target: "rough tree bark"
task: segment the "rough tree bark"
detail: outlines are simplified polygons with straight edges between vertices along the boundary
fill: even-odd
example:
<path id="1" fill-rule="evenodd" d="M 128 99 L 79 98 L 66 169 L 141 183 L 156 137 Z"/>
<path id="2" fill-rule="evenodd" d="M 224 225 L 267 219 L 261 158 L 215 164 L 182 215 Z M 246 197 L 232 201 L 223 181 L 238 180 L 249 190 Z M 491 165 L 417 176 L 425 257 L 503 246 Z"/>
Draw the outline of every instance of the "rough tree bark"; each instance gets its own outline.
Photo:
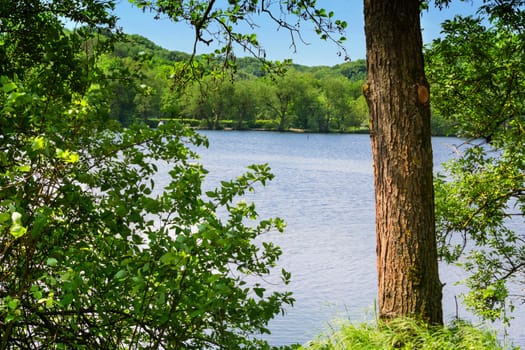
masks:
<path id="1" fill-rule="evenodd" d="M 378 292 L 379 316 L 383 319 L 398 317 L 416 317 L 434 324 L 442 324 L 442 286 L 439 279 L 435 233 L 432 157 L 430 126 L 429 89 L 425 76 L 422 49 L 419 0 L 364 0 L 368 78 L 362 89 L 369 103 L 371 123 L 371 138 L 374 166 L 376 209 Z"/>

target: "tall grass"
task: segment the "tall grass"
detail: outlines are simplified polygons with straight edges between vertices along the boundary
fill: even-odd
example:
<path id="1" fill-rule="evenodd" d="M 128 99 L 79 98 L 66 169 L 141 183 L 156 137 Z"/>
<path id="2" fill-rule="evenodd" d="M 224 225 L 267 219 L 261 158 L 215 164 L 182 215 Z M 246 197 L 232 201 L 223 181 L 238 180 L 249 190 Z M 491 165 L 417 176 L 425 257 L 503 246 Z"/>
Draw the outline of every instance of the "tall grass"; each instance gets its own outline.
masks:
<path id="1" fill-rule="evenodd" d="M 363 324 L 359 325 L 345 324 L 340 329 L 327 336 L 322 337 L 303 346 L 300 350 L 345 350 L 349 349 L 366 350 L 385 350 L 389 349 L 422 350 L 451 349 L 449 350 L 475 350 L 486 349 L 490 350 L 513 349 L 519 348 L 504 347 L 499 342 L 495 333 L 478 328 L 468 323 L 459 321 L 444 327 L 437 327 L 429 326 L 422 322 L 406 319 L 395 319 L 387 323 Z"/>

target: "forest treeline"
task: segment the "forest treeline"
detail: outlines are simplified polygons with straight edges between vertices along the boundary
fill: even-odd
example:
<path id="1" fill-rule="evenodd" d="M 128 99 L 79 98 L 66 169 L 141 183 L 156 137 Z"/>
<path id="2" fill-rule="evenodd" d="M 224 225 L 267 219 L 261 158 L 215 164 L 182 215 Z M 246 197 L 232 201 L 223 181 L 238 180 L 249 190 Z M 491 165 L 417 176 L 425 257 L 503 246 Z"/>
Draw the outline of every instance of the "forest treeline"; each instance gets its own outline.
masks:
<path id="1" fill-rule="evenodd" d="M 141 120 L 153 126 L 166 119 L 177 119 L 196 128 L 245 130 L 250 129 L 279 130 L 302 130 L 310 132 L 368 132 L 368 108 L 361 89 L 366 77 L 366 60 L 357 60 L 333 66 L 316 66 L 312 67 L 283 62 L 279 74 L 269 74 L 262 62 L 252 57 L 235 58 L 235 71 L 224 74 L 212 74 L 186 84 L 180 77 L 180 70 L 192 70 L 186 65 L 190 57 L 187 53 L 166 50 L 143 36 L 135 35 L 124 35 L 124 39 L 116 43 L 112 54 L 101 57 L 103 69 L 121 78 L 113 80 L 114 99 L 111 104 L 111 117 L 128 126 L 134 121 Z M 442 119 L 434 116 L 432 124 L 434 135 L 449 135 L 451 130 Z M 211 65 L 210 60 L 221 60 L 202 55 L 194 59 Z"/>

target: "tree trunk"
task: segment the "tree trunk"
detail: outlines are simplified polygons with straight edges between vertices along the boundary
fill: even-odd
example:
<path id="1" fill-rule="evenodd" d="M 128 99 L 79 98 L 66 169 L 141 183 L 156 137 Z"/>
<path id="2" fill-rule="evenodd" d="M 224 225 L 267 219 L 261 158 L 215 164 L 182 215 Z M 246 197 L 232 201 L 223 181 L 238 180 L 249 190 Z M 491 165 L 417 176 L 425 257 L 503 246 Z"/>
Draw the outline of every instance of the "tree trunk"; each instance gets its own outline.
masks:
<path id="1" fill-rule="evenodd" d="M 280 112 L 279 113 L 279 122 L 278 131 L 285 131 L 286 120 L 287 116 L 287 107 L 285 108 L 281 108 Z"/>
<path id="2" fill-rule="evenodd" d="M 374 166 L 376 209 L 376 225 L 379 315 L 383 320 L 398 317 L 415 317 L 434 324 L 442 324 L 442 286 L 439 280 L 435 231 L 432 156 L 430 125 L 429 90 L 424 71 L 420 22 L 420 0 L 364 0 L 368 78 L 362 89 L 369 103 L 371 123 L 371 138 Z"/>

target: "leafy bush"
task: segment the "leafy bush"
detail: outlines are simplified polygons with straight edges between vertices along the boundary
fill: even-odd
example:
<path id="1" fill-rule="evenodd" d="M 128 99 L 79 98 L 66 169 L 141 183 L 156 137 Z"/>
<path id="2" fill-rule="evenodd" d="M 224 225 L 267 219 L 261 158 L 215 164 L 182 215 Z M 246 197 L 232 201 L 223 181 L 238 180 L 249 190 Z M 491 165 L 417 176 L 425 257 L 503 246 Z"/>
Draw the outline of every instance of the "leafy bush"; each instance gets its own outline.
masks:
<path id="1" fill-rule="evenodd" d="M 231 120 L 221 120 L 220 123 L 220 127 L 223 128 L 232 128 L 235 124 L 235 122 L 234 121 L 230 119 Z"/>
<path id="2" fill-rule="evenodd" d="M 448 349 L 452 350 L 471 349 L 505 349 L 497 340 L 495 333 L 477 328 L 470 324 L 460 321 L 454 323 L 447 327 L 432 327 L 425 323 L 407 319 L 395 319 L 387 323 L 354 325 L 355 324 L 344 324 L 339 331 L 333 333 L 329 336 L 310 342 L 301 349 L 306 350 L 344 350 L 348 349 L 363 350 L 385 350 L 389 349 L 422 350 Z"/>
<path id="3" fill-rule="evenodd" d="M 2 341 L 13 346 L 27 348 L 67 348 L 74 347 L 116 349 L 124 346 L 134 348 L 170 347 L 201 348 L 219 343 L 233 349 L 255 343 L 248 335 L 267 332 L 266 323 L 287 304 L 293 303 L 289 293 L 266 293 L 262 285 L 245 283 L 244 276 L 266 275 L 282 251 L 269 242 L 260 247 L 251 240 L 267 231 L 284 228 L 280 220 L 264 220 L 246 227 L 245 220 L 252 221 L 258 216 L 253 205 L 234 201 L 258 182 L 263 183 L 272 177 L 267 166 L 252 166 L 251 171 L 234 181 L 223 182 L 222 188 L 207 193 L 209 200 L 200 192 L 205 170 L 194 162 L 195 155 L 184 144 L 204 145 L 206 141 L 190 130 L 169 122 L 155 129 L 137 125 L 127 128 L 95 128 L 96 110 L 84 99 L 69 107 L 57 105 L 51 111 L 43 98 L 29 93 L 22 84 L 4 79 L 2 87 L 2 175 L 0 179 L 0 248 L 1 252 L 0 321 L 3 330 Z M 155 184 L 154 177 L 160 166 L 169 168 L 169 181 L 165 184 Z M 224 221 L 216 214 L 219 210 L 229 214 Z M 21 123 L 32 127 L 19 129 Z M 289 275 L 284 272 L 283 277 L 287 282 Z"/>
<path id="4" fill-rule="evenodd" d="M 258 129 L 271 130 L 277 130 L 278 126 L 278 124 L 277 120 L 256 120 L 254 124 L 254 128 Z"/>
<path id="5" fill-rule="evenodd" d="M 282 230 L 284 225 L 280 219 L 259 220 L 254 205 L 237 199 L 259 183 L 265 183 L 273 177 L 266 165 L 253 166 L 235 181 L 222 181 L 222 187 L 204 194 L 201 187 L 206 171 L 196 161 L 197 156 L 192 149 L 208 144 L 204 138 L 175 122 L 167 122 L 153 129 L 140 123 L 126 128 L 108 118 L 112 96 L 110 80 L 97 65 L 96 55 L 109 43 L 96 41 L 98 14 L 104 19 L 113 3 L 86 0 L 62 4 L 69 9 L 53 6 L 55 2 L 13 2 L 12 19 L 1 23 L 7 29 L 0 34 L 0 49 L 11 54 L 1 57 L 0 76 L 0 349 L 138 349 L 269 348 L 257 336 L 268 331 L 267 322 L 293 300 L 289 292 L 267 292 L 260 277 L 268 274 L 282 252 L 270 242 L 255 243 L 253 239 L 269 231 Z M 71 32 L 63 31 L 59 19 L 69 10 L 78 17 L 92 19 L 93 29 Z M 22 45 L 18 36 L 7 36 L 19 29 L 30 45 Z M 165 172 L 162 183 L 156 181 L 159 169 Z M 281 276 L 286 284 L 291 276 L 282 270 Z"/>

